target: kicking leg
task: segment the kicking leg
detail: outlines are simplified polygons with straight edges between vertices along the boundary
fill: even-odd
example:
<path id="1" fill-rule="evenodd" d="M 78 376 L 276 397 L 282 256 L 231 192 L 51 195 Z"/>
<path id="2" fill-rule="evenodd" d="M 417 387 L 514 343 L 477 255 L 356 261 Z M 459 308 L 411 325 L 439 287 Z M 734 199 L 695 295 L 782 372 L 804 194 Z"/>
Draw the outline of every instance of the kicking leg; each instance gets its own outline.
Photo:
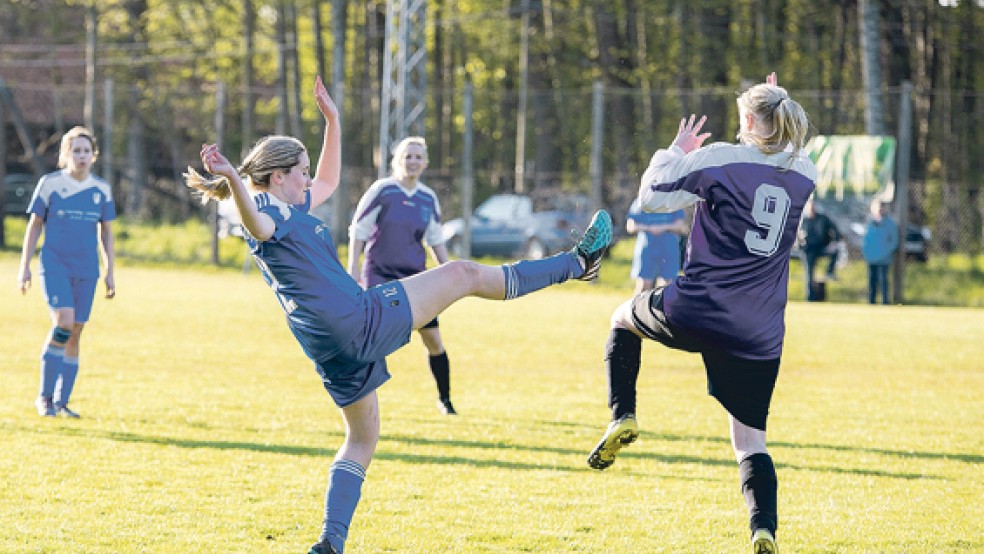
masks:
<path id="1" fill-rule="evenodd" d="M 456 301 L 469 296 L 495 300 L 512 299 L 573 278 L 591 280 L 597 277 L 602 258 L 612 239 L 611 218 L 604 210 L 598 212 L 574 249 L 541 260 L 527 261 L 501 266 L 486 266 L 473 261 L 461 260 L 453 261 L 401 280 L 410 303 L 414 328 L 419 328 L 436 317 Z"/>

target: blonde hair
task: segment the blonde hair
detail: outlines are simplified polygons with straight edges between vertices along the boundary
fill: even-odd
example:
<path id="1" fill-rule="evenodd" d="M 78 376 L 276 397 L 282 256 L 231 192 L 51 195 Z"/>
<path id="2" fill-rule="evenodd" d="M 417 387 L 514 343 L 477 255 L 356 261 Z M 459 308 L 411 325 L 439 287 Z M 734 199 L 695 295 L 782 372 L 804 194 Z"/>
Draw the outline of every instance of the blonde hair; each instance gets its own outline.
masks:
<path id="1" fill-rule="evenodd" d="M 762 82 L 752 87 L 740 95 L 737 101 L 740 109 L 753 115 L 755 123 L 749 131 L 739 132 L 738 137 L 743 143 L 757 146 L 762 153 L 773 154 L 781 152 L 791 145 L 795 157 L 805 145 L 810 123 L 807 115 L 802 106 L 792 99 L 784 88 Z"/>
<path id="2" fill-rule="evenodd" d="M 397 178 L 401 178 L 405 175 L 404 159 L 408 150 L 411 145 L 417 145 L 424 149 L 424 160 L 428 162 L 427 147 L 426 142 L 424 138 L 419 136 L 411 136 L 405 138 L 394 148 L 390 164 L 393 172 L 393 176 Z"/>
<path id="3" fill-rule="evenodd" d="M 301 154 L 307 151 L 304 146 L 297 138 L 276 135 L 262 138 L 249 152 L 237 170 L 248 187 L 257 190 L 265 190 L 269 188 L 271 174 L 276 170 L 288 171 L 299 163 Z M 210 199 L 225 200 L 231 196 L 231 190 L 227 177 L 219 176 L 208 179 L 189 166 L 185 175 L 186 185 L 199 193 L 204 204 Z"/>
<path id="4" fill-rule="evenodd" d="M 71 129 L 62 136 L 59 150 L 58 167 L 63 168 L 67 167 L 72 158 L 72 141 L 77 138 L 86 138 L 90 143 L 93 154 L 92 162 L 95 162 L 99 153 L 97 145 L 92 132 L 88 128 L 81 126 L 76 126 Z"/>

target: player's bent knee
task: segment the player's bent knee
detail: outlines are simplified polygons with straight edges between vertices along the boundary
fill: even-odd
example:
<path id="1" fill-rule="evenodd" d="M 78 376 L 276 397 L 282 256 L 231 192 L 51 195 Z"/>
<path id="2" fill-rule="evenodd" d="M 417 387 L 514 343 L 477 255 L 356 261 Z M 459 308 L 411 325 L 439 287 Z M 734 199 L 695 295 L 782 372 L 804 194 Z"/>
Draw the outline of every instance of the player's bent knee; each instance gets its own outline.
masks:
<path id="1" fill-rule="evenodd" d="M 454 260 L 444 265 L 451 274 L 449 278 L 453 279 L 455 283 L 462 283 L 467 284 L 469 289 L 474 288 L 475 284 L 479 281 L 481 274 L 481 265 L 471 260 Z"/>
<path id="2" fill-rule="evenodd" d="M 72 329 L 59 326 L 57 326 L 52 329 L 51 336 L 51 342 L 57 344 L 64 344 L 68 342 L 72 335 Z"/>
<path id="3" fill-rule="evenodd" d="M 613 312 L 610 319 L 610 324 L 612 329 L 623 328 L 621 329 L 635 330 L 631 315 L 632 307 L 632 300 L 630 299 L 617 307 Z"/>

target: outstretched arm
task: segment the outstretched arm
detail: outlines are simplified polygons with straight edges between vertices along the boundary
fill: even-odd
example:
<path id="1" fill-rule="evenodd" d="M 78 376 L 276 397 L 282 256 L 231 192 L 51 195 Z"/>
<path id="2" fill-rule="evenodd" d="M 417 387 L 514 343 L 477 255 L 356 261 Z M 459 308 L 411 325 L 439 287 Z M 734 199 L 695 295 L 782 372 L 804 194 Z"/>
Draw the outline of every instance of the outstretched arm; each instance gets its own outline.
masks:
<path id="1" fill-rule="evenodd" d="M 260 212 L 250 196 L 236 168 L 228 161 L 215 144 L 206 144 L 202 146 L 201 157 L 205 167 L 209 172 L 223 177 L 228 180 L 231 192 L 244 227 L 254 238 L 262 242 L 270 238 L 276 230 L 276 225 L 271 217 Z"/>
<path id="2" fill-rule="evenodd" d="M 326 125 L 322 148 L 311 186 L 311 207 L 319 205 L 330 197 L 338 187 L 340 181 L 341 167 L 341 135 L 339 115 L 338 109 L 319 76 L 316 80 L 315 87 L 315 96 L 319 109 L 325 118 Z"/>

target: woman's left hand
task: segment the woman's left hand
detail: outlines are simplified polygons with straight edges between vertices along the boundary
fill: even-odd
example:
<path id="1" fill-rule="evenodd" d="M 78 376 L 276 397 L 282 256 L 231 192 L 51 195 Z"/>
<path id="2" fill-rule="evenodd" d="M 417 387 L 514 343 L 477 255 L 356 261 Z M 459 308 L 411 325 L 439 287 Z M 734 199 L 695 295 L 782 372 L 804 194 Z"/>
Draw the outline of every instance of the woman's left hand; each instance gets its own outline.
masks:
<path id="1" fill-rule="evenodd" d="M 338 108 L 330 96 L 320 76 L 317 76 L 315 86 L 315 98 L 319 109 L 325 118 L 331 121 L 336 121 L 339 115 Z"/>
<path id="2" fill-rule="evenodd" d="M 112 272 L 108 272 L 105 277 L 106 295 L 104 296 L 108 299 L 111 299 L 115 297 L 116 292 L 115 285 L 115 280 Z"/>

